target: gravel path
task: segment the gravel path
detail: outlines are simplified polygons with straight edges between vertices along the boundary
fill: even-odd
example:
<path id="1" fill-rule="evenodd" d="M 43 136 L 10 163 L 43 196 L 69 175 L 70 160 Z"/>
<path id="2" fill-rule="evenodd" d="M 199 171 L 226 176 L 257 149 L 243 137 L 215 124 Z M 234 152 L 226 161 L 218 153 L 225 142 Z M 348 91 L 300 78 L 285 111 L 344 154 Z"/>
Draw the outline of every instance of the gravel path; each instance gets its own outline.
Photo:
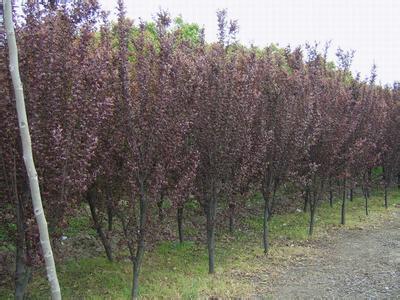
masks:
<path id="1" fill-rule="evenodd" d="M 288 266 L 274 281 L 272 289 L 272 295 L 274 299 L 400 299 L 400 210 L 396 210 L 390 221 L 386 221 L 376 227 L 360 230 L 341 230 L 328 240 L 323 240 L 317 243 L 318 255 L 311 256 Z"/>

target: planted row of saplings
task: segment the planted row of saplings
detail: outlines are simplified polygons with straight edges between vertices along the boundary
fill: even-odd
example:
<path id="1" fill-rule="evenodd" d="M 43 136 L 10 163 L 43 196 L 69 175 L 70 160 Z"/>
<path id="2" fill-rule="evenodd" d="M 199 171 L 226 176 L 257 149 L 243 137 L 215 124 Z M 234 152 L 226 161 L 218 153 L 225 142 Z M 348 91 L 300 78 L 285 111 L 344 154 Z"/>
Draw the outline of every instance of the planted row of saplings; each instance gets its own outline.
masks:
<path id="1" fill-rule="evenodd" d="M 301 204 L 297 196 L 301 195 L 303 199 L 303 211 L 309 214 L 309 223 L 308 234 L 313 235 L 318 206 L 325 200 L 333 210 L 334 202 L 340 203 L 340 218 L 337 222 L 345 226 L 347 201 L 353 202 L 354 198 L 363 200 L 365 215 L 369 216 L 369 200 L 371 196 L 371 186 L 378 187 L 382 184 L 370 181 L 367 188 L 355 184 L 347 185 L 345 180 L 331 180 L 326 189 L 318 192 L 312 192 L 308 186 L 302 192 L 291 195 L 292 201 L 297 201 L 297 205 Z M 243 218 L 250 217 L 250 212 L 246 208 L 256 209 L 263 218 L 263 232 L 262 237 L 264 253 L 267 254 L 270 247 L 270 241 L 269 234 L 271 230 L 268 225 L 276 210 L 285 212 L 285 207 L 279 207 L 282 203 L 281 198 L 288 196 L 284 189 L 275 186 L 270 196 L 262 195 L 263 203 L 256 202 L 252 199 L 257 191 L 250 192 L 245 195 L 240 195 L 239 203 L 251 201 L 251 205 L 239 206 L 231 200 L 223 199 L 220 210 L 224 211 L 219 214 L 223 220 L 219 220 L 220 226 L 224 223 L 231 234 L 235 232 L 236 217 L 240 214 Z M 122 233 L 126 238 L 129 233 L 127 225 L 117 208 L 113 207 L 111 199 L 112 195 L 109 191 L 98 188 L 87 193 L 87 201 L 90 211 L 93 224 L 104 247 L 105 253 L 109 261 L 113 261 L 111 239 L 115 239 L 117 235 Z M 159 201 L 156 202 L 157 206 L 150 208 L 149 217 L 154 227 L 175 226 L 179 243 L 183 243 L 185 239 L 184 232 L 184 217 L 192 218 L 191 223 L 200 221 L 198 217 L 193 220 L 193 215 L 198 216 L 200 210 L 195 198 L 190 198 L 179 207 L 173 207 L 168 199 L 160 195 Z M 388 194 L 389 184 L 383 184 L 382 205 L 387 209 L 389 201 Z M 144 241 L 153 244 L 159 242 L 155 236 L 149 234 L 142 237 Z M 120 230 L 113 230 L 113 224 L 115 220 L 119 220 Z M 130 254 L 134 256 L 133 245 L 128 245 Z M 205 222 L 193 225 L 201 229 Z M 208 235 L 208 224 L 205 231 Z"/>

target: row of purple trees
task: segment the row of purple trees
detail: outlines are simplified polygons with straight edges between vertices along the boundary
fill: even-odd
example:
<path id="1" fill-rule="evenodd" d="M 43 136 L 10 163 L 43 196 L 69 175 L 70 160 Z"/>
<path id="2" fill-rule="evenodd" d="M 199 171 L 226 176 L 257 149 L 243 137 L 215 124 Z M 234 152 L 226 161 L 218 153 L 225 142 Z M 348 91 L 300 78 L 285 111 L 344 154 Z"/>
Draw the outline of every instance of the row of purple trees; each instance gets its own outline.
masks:
<path id="1" fill-rule="evenodd" d="M 204 211 L 210 274 L 215 272 L 215 233 L 219 207 L 228 207 L 230 226 L 232 231 L 236 209 L 243 206 L 247 195 L 258 191 L 263 195 L 264 227 L 263 242 L 265 254 L 269 249 L 268 222 L 277 199 L 276 191 L 289 183 L 303 193 L 310 212 L 310 235 L 313 231 L 316 208 L 327 192 L 332 200 L 332 182 L 340 181 L 346 191 L 361 186 L 367 215 L 372 167 L 384 166 L 385 205 L 388 206 L 387 191 L 391 179 L 399 173 L 400 124 L 399 113 L 400 94 L 398 86 L 384 87 L 375 84 L 375 69 L 367 81 L 352 77 L 349 69 L 353 55 L 338 49 L 336 66 L 326 60 L 326 50 L 319 52 L 317 45 L 307 45 L 304 49 L 246 48 L 236 42 L 237 23 L 233 21 L 228 22 L 225 11 L 218 12 L 219 39 L 217 43 L 205 43 L 202 30 L 197 31 L 194 38 L 183 34 L 182 28 L 171 28 L 169 15 L 161 12 L 152 26 L 142 23 L 136 26 L 126 17 L 122 0 L 118 5 L 118 21 L 111 23 L 96 1 L 92 0 L 66 5 L 43 6 L 27 1 L 23 20 L 17 28 L 17 41 L 20 49 L 20 66 L 31 130 L 32 144 L 51 233 L 55 237 L 79 204 L 88 203 L 94 224 L 110 261 L 114 258 L 109 236 L 116 218 L 123 229 L 122 241 L 129 251 L 133 269 L 132 298 L 138 297 L 138 279 L 147 241 L 161 230 L 159 221 L 165 217 L 164 205 L 167 200 L 176 212 L 180 242 L 184 240 L 182 227 L 185 203 L 190 199 L 195 198 Z M 5 47 L 0 47 L 0 164 L 1 208 L 0 223 L 16 223 L 16 292 L 25 291 L 33 265 L 41 260 L 36 226 L 33 217 L 21 154 L 11 81 L 7 68 L 8 54 Z M 346 194 L 343 195 L 341 223 L 345 223 Z M 101 219 L 107 215 L 108 228 L 103 228 Z"/>

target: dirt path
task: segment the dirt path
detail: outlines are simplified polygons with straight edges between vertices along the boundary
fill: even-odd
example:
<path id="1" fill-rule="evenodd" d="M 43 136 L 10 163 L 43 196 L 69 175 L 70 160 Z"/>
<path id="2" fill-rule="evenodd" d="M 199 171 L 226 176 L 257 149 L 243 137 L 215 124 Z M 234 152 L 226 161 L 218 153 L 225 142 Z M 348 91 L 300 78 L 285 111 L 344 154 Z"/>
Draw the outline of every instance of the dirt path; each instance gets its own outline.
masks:
<path id="1" fill-rule="evenodd" d="M 400 299 L 400 210 L 396 210 L 390 221 L 386 221 L 376 227 L 360 230 L 342 230 L 329 240 L 323 240 L 317 243 L 318 254 L 308 257 L 289 266 L 274 280 L 274 286 L 270 288 L 274 299 L 396 299 Z"/>

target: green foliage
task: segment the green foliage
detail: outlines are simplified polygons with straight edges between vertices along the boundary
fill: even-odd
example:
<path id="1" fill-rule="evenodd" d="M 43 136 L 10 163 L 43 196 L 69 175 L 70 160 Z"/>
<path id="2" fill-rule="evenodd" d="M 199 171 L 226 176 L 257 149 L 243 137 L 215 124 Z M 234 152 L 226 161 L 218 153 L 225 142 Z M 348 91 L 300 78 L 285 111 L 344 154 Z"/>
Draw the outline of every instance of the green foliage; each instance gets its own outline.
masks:
<path id="1" fill-rule="evenodd" d="M 7 222 L 9 223 L 0 223 L 0 253 L 13 252 L 15 248 L 14 237 L 16 233 L 17 229 L 17 227 L 15 223 Z"/>
<path id="2" fill-rule="evenodd" d="M 196 199 L 192 198 L 188 200 L 185 204 L 185 208 L 193 210 L 196 210 L 200 208 L 200 206 L 197 200 L 196 202 Z"/>
<path id="3" fill-rule="evenodd" d="M 337 68 L 334 62 L 332 61 L 328 61 L 326 64 L 328 70 L 333 71 L 337 70 Z"/>
<path id="4" fill-rule="evenodd" d="M 178 35 L 181 41 L 187 41 L 192 43 L 193 44 L 198 44 L 201 40 L 201 29 L 199 25 L 195 23 L 190 23 L 184 22 L 183 18 L 180 16 L 174 19 L 175 28 L 173 30 L 178 32 L 179 34 Z"/>
<path id="5" fill-rule="evenodd" d="M 383 174 L 383 167 L 381 166 L 379 166 L 372 169 L 372 175 L 375 177 L 381 177 Z"/>

